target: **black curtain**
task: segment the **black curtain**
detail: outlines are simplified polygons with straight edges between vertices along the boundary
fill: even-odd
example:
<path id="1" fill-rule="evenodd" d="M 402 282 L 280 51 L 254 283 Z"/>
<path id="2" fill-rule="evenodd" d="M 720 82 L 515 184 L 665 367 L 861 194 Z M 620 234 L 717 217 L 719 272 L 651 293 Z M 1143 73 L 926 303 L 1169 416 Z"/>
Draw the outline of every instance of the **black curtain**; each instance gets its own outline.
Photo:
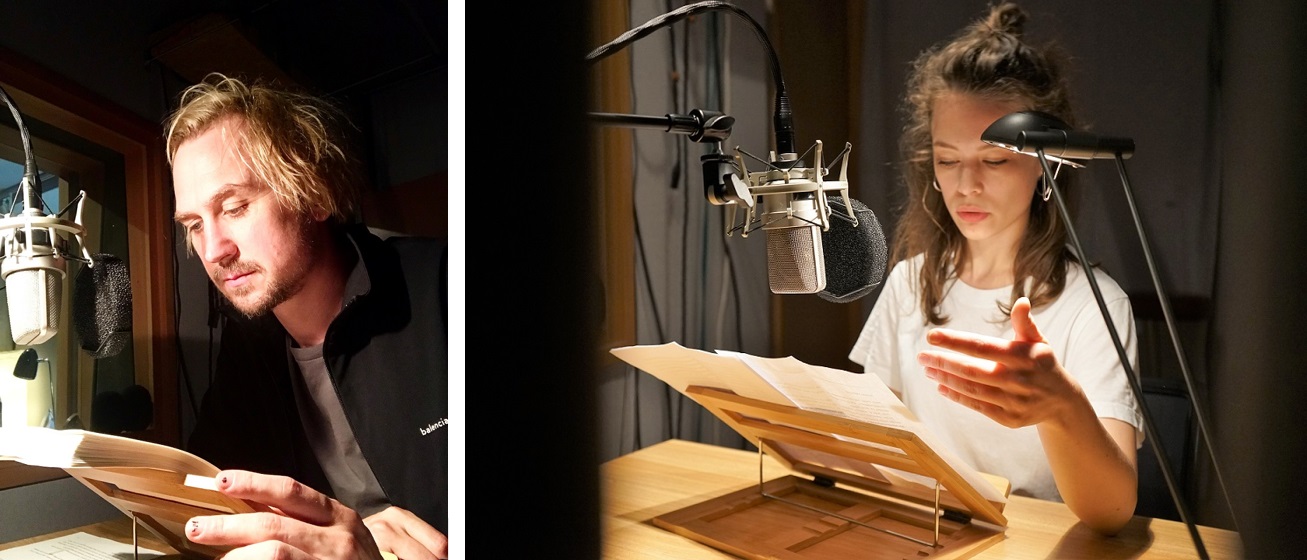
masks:
<path id="1" fill-rule="evenodd" d="M 1301 423 L 1307 402 L 1307 377 L 1298 325 L 1307 315 L 1307 297 L 1302 293 L 1304 256 L 1307 252 L 1307 188 L 1302 179 L 1302 162 L 1307 161 L 1307 100 L 1307 4 L 1288 0 L 1234 1 L 1223 7 L 1222 140 L 1223 171 L 1214 315 L 1210 363 L 1215 374 L 1212 395 L 1216 440 L 1247 558 L 1301 558 L 1307 536 L 1292 527 L 1307 491 L 1301 465 L 1307 434 Z"/>
<path id="2" fill-rule="evenodd" d="M 466 270 L 451 271 L 466 278 L 466 455 L 465 459 L 466 547 L 471 557 L 599 559 L 599 480 L 596 414 L 597 339 L 601 316 L 596 251 L 595 187 L 585 172 L 590 158 L 585 57 L 588 51 L 589 11 L 584 2 L 469 3 L 465 31 L 467 83 L 448 86 L 466 92 L 465 131 L 451 129 L 450 142 L 466 145 L 466 160 L 449 162 L 466 170 L 466 182 L 450 184 L 466 197 Z"/>

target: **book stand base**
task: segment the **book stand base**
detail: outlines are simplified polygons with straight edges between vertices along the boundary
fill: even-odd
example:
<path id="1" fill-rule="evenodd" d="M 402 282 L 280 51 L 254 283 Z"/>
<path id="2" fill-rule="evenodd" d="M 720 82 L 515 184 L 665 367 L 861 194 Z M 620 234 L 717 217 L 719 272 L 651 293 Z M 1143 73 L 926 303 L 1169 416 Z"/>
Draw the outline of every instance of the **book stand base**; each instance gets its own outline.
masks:
<path id="1" fill-rule="evenodd" d="M 788 475 L 754 487 L 747 488 L 656 517 L 651 521 L 656 526 L 740 557 L 752 559 L 845 559 L 868 558 L 962 559 L 970 557 L 1005 537 L 1001 527 L 990 527 L 977 522 L 962 523 L 937 516 L 929 509 L 834 486 L 824 486 L 808 479 Z"/>
<path id="2" fill-rule="evenodd" d="M 759 447 L 759 484 L 652 518 L 653 525 L 740 557 L 761 560 L 855 559 L 859 558 L 966 559 L 1005 538 L 1006 519 L 1001 516 L 1001 504 L 986 503 L 964 485 L 952 484 L 963 492 L 961 504 L 957 492 L 944 494 L 948 507 L 941 507 L 940 481 L 958 480 L 935 456 L 922 452 L 910 434 L 852 422 L 835 421 L 824 415 L 756 401 L 711 388 L 691 387 L 685 392 Z M 784 453 L 781 443 L 833 449 L 862 457 L 868 453 L 840 437 L 880 443 L 903 451 L 902 455 L 887 455 L 870 462 L 892 464 L 936 480 L 932 496 L 850 476 L 831 477 L 835 472 L 806 464 Z M 792 470 L 813 475 L 811 479 L 791 474 L 768 481 L 762 481 L 762 454 L 766 451 Z M 837 481 L 850 487 L 836 486 Z"/>

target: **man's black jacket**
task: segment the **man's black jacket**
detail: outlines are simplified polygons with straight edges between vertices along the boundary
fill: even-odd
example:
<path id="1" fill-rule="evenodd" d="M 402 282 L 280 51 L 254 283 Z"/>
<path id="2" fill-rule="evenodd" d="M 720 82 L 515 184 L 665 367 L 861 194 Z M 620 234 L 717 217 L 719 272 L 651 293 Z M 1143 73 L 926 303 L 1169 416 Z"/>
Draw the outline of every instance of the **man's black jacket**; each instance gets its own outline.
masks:
<path id="1" fill-rule="evenodd" d="M 408 509 L 447 535 L 448 398 L 447 279 L 446 247 L 439 240 L 397 236 L 383 240 L 355 225 L 347 233 L 365 266 L 356 268 L 347 283 L 343 309 L 330 325 L 322 349 L 329 374 L 362 452 L 391 504 Z M 217 466 L 290 476 L 330 496 L 331 488 L 307 441 L 291 385 L 291 375 L 299 375 L 289 351 L 289 337 L 271 312 L 251 320 L 231 311 L 223 328 L 215 378 L 206 394 L 187 448 Z"/>

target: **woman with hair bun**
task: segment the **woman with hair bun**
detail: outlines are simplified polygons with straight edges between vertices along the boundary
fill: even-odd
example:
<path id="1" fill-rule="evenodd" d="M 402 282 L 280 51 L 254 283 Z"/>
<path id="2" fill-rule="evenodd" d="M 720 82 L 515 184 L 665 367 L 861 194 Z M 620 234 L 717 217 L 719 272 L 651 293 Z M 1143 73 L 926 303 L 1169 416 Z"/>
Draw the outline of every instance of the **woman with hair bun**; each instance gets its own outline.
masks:
<path id="1" fill-rule="evenodd" d="M 1014 494 L 1064 502 L 1086 525 L 1103 534 L 1116 534 L 1133 516 L 1137 499 L 1137 450 L 1143 444 L 1142 416 L 1086 275 L 1094 274 L 1133 368 L 1137 363 L 1136 335 L 1128 295 L 1103 271 L 1081 260 L 1067 247 L 1067 227 L 1050 198 L 1039 160 L 982 142 L 981 133 L 994 121 L 1012 112 L 1037 109 L 1076 126 L 1064 70 L 1066 58 L 1056 45 L 1033 46 L 1022 39 L 1027 13 L 1014 3 L 1000 3 L 953 38 L 925 50 L 913 63 L 903 104 L 908 118 L 901 140 L 908 197 L 893 234 L 892 271 L 849 356 L 868 373 L 879 375 L 925 425 L 974 468 L 1009 479 Z M 1056 178 L 1063 192 L 1074 186 L 1067 177 Z"/>

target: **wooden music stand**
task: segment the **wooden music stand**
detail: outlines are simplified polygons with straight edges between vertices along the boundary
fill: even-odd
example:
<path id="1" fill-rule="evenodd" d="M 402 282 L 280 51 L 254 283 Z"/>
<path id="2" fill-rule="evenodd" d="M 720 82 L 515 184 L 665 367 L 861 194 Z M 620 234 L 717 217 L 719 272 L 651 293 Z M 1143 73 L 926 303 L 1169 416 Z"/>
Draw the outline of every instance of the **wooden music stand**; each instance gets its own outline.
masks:
<path id="1" fill-rule="evenodd" d="M 987 500 L 915 433 L 749 398 L 715 388 L 691 385 L 684 392 L 759 448 L 759 485 L 702 502 L 653 518 L 653 525 L 738 556 L 753 559 L 834 559 L 869 558 L 966 559 L 1003 538 L 1007 522 L 1002 512 L 1005 503 Z M 790 475 L 763 482 L 761 461 L 764 451 L 793 471 L 809 476 Z M 869 463 L 873 468 L 856 472 L 822 461 L 822 457 Z M 1012 485 L 1004 478 L 981 473 L 1006 498 Z M 934 480 L 932 487 L 896 474 L 894 470 Z"/>
<path id="2" fill-rule="evenodd" d="M 136 547 L 136 525 L 142 525 L 185 557 L 201 559 L 217 558 L 235 546 L 209 546 L 192 542 L 185 537 L 186 522 L 193 516 L 256 512 L 268 508 L 226 496 L 214 490 L 186 486 L 184 474 L 162 469 L 139 467 L 67 467 L 67 472 L 133 520 L 133 540 Z"/>

